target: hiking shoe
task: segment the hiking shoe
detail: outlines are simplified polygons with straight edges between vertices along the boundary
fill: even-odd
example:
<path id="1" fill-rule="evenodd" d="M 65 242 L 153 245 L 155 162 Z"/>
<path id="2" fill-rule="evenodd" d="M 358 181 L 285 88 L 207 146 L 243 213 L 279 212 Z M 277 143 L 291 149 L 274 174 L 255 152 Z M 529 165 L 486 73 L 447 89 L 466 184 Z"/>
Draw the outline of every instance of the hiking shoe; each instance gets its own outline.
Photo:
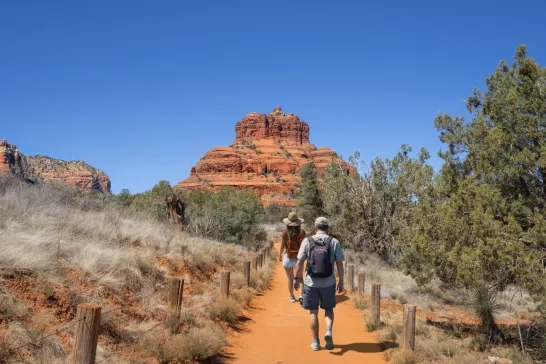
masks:
<path id="1" fill-rule="evenodd" d="M 320 348 L 320 343 L 316 341 L 313 341 L 313 343 L 311 345 L 312 350 L 316 351 L 320 350 L 321 346 Z"/>
<path id="2" fill-rule="evenodd" d="M 331 332 L 327 332 L 325 336 L 325 342 L 326 340 L 325 348 L 328 350 L 333 350 L 334 348 L 333 340 L 332 338 L 332 334 Z"/>
<path id="3" fill-rule="evenodd" d="M 296 302 L 296 300 L 294 296 L 293 295 L 289 297 L 290 301 L 291 302 L 293 303 Z"/>

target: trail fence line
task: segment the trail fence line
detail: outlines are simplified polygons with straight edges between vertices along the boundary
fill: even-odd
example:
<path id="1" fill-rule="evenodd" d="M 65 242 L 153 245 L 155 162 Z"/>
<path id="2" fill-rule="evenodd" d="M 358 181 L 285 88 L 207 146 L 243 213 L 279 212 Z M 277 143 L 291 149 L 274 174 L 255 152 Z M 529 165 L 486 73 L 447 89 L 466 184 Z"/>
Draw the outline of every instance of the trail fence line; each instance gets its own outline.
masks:
<path id="1" fill-rule="evenodd" d="M 74 336 L 74 343 L 71 355 L 72 364 L 103 364 L 116 353 L 112 352 L 97 363 L 95 359 L 98 341 L 98 334 L 102 326 L 108 323 L 118 321 L 124 318 L 124 312 L 128 305 L 124 300 L 122 307 L 117 307 L 101 313 L 102 306 L 98 304 L 86 303 L 78 305 L 75 320 L 66 326 L 31 342 L 9 348 L 9 350 L 17 351 L 25 347 L 33 346 L 50 337 L 58 335 L 69 330 L 78 325 L 78 329 Z M 165 277 L 166 285 L 166 298 L 168 306 L 168 314 L 180 314 L 180 311 L 183 306 L 183 295 L 184 279 L 180 277 L 170 277 Z M 250 264 L 254 265 L 255 259 L 259 263 L 255 270 L 265 268 L 268 258 L 270 258 L 270 247 L 264 246 L 251 261 L 245 261 L 242 267 L 243 274 L 248 285 L 250 284 Z M 229 294 L 230 276 L 230 271 L 221 271 L 221 277 L 225 278 L 221 280 L 220 296 L 228 298 Z M 105 320 L 101 319 L 120 308 L 123 315 Z M 137 335 L 136 338 L 142 337 L 143 335 L 164 324 L 164 320 Z M 210 301 L 198 306 L 189 307 L 190 310 L 196 310 L 210 305 Z M 145 300 L 159 293 L 155 290 L 148 295 L 138 298 L 141 300 Z M 89 316 L 94 316 L 93 321 L 88 324 Z M 89 308 L 91 313 L 88 312 Z"/>

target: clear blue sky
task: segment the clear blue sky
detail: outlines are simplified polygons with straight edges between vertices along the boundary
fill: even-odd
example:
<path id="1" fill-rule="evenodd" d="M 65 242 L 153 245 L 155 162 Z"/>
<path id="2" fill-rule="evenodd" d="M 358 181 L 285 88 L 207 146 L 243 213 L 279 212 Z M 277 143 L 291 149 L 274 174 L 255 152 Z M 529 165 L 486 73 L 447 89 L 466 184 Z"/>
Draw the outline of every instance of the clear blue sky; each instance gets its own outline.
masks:
<path id="1" fill-rule="evenodd" d="M 191 168 L 210 147 L 230 144 L 234 138 L 234 124 L 250 111 L 268 113 L 278 104 L 287 112 L 294 112 L 311 125 L 311 141 L 318 146 L 329 146 L 345 157 L 358 150 L 367 161 L 377 156 L 392 157 L 405 142 L 417 150 L 424 145 L 432 155 L 431 164 L 439 166 L 438 150 L 442 147 L 432 121 L 439 112 L 468 116 L 463 100 L 470 95 L 474 87 L 484 89 L 484 81 L 502 58 L 511 63 L 517 44 L 526 43 L 530 56 L 546 66 L 546 1 L 418 1 L 284 1 L 165 1 L 20 1 L 0 2 L 0 136 L 17 145 L 25 155 L 41 154 L 68 160 L 83 160 L 104 171 L 111 177 L 113 193 L 125 188 L 141 193 L 163 178 L 174 184 L 188 176 Z"/>

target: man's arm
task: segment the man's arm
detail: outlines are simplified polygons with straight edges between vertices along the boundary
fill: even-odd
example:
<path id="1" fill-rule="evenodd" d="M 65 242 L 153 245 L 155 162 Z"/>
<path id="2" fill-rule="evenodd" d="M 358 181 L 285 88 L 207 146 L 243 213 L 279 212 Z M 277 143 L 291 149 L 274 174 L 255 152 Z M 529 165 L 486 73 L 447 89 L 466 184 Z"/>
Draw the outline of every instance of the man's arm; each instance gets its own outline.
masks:
<path id="1" fill-rule="evenodd" d="M 293 281 L 294 289 L 297 291 L 299 288 L 300 283 L 302 283 L 303 271 L 303 264 L 304 264 L 302 260 L 298 259 L 295 267 L 294 278 L 294 283 Z"/>
<path id="2" fill-rule="evenodd" d="M 304 263 L 302 260 L 298 259 L 295 268 L 294 277 L 297 278 L 303 278 L 303 267 Z"/>
<path id="3" fill-rule="evenodd" d="M 342 248 L 339 242 L 336 239 L 335 260 L 339 279 L 337 291 L 338 294 L 342 293 L 344 289 L 344 271 L 343 262 L 345 259 Z"/>
<path id="4" fill-rule="evenodd" d="M 343 261 L 336 261 L 336 265 L 339 279 L 338 284 L 338 290 L 337 288 L 338 293 L 339 293 L 343 292 L 344 286 L 344 272 Z"/>

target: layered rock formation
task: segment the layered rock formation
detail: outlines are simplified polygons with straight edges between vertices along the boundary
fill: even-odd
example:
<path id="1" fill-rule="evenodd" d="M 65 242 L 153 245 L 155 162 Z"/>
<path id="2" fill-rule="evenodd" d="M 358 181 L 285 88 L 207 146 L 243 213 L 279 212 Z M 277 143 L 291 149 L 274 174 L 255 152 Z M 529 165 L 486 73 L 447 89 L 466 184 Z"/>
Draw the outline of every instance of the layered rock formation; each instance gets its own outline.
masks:
<path id="1" fill-rule="evenodd" d="M 17 176 L 24 179 L 32 178 L 30 171 L 31 172 L 26 162 L 26 158 L 19 152 L 18 148 L 14 145 L 8 144 L 6 140 L 0 140 L 0 176 L 11 175 Z"/>
<path id="2" fill-rule="evenodd" d="M 310 126 L 296 115 L 283 113 L 281 107 L 277 107 L 268 115 L 254 112 L 247 115 L 235 125 L 235 141 L 228 147 L 216 147 L 208 151 L 191 170 L 190 175 L 187 179 L 176 184 L 175 188 L 191 189 L 196 188 L 210 188 L 217 189 L 223 186 L 233 186 L 237 188 L 250 188 L 260 195 L 265 205 L 276 203 L 295 207 L 296 202 L 293 195 L 296 189 L 295 183 L 299 180 L 300 167 L 309 162 L 313 162 L 319 171 L 324 171 L 324 168 L 334 160 L 339 159 L 334 151 L 328 148 L 316 148 L 310 141 Z M 349 172 L 350 168 L 346 162 L 339 160 L 342 166 Z"/>
<path id="3" fill-rule="evenodd" d="M 19 177 L 28 180 L 40 180 L 50 182 L 61 182 L 78 188 L 83 191 L 96 191 L 111 192 L 111 183 L 109 177 L 102 171 L 93 167 L 82 161 L 66 161 L 55 159 L 45 156 L 24 156 L 14 144 L 8 144 L 6 140 L 0 140 L 0 176 L 11 175 Z"/>

